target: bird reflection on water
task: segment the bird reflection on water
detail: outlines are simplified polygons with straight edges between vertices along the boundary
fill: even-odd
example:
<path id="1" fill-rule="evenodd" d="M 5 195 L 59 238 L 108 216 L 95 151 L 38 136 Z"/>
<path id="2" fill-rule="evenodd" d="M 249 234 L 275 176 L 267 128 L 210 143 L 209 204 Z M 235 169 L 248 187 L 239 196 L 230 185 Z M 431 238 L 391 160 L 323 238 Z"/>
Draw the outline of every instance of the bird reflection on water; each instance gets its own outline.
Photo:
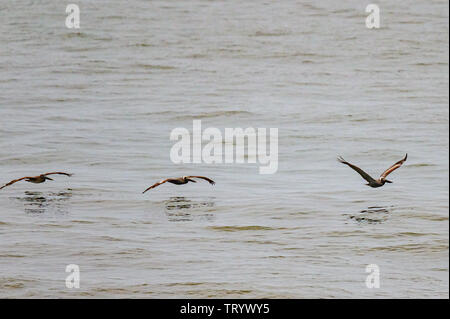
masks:
<path id="1" fill-rule="evenodd" d="M 205 208 L 210 212 L 215 205 L 213 199 L 208 199 L 199 201 L 193 200 L 188 199 L 184 197 L 171 197 L 170 199 L 164 202 L 167 217 L 169 221 L 185 221 L 202 220 L 206 220 L 210 221 L 214 219 L 214 214 L 209 212 L 205 212 Z"/>
<path id="2" fill-rule="evenodd" d="M 23 203 L 25 213 L 30 214 L 40 214 L 49 213 L 67 214 L 69 210 L 68 207 L 68 202 L 72 196 L 72 192 L 69 190 L 60 192 L 52 193 L 35 192 L 25 191 L 24 196 L 12 198 Z"/>
<path id="3" fill-rule="evenodd" d="M 382 223 L 388 220 L 390 212 L 390 211 L 389 207 L 377 206 L 371 206 L 366 209 L 362 210 L 357 214 L 353 214 L 349 215 L 349 218 L 354 221 L 358 223 L 377 224 Z"/>

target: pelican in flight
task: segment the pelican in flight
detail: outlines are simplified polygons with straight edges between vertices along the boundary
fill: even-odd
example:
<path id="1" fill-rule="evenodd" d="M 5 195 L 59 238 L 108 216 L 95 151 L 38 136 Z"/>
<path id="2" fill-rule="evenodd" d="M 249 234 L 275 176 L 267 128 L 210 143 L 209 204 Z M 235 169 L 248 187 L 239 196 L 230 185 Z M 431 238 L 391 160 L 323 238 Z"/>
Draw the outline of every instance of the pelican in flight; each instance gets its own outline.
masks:
<path id="1" fill-rule="evenodd" d="M 342 163 L 347 165 L 360 174 L 368 183 L 367 185 L 374 188 L 380 187 L 384 185 L 386 183 L 394 183 L 391 181 L 386 179 L 387 176 L 395 170 L 402 166 L 402 165 L 407 159 L 407 153 L 404 158 L 394 164 L 389 168 L 383 172 L 377 180 L 376 180 L 369 175 L 361 169 L 358 167 L 346 161 L 341 157 L 338 157 L 338 160 Z"/>
<path id="2" fill-rule="evenodd" d="M 68 176 L 69 177 L 73 175 L 74 174 L 69 174 L 61 172 L 50 172 L 52 173 L 48 173 L 37 176 L 31 177 L 23 177 L 19 179 L 14 180 L 8 183 L 1 187 L 0 186 L 0 190 L 6 187 L 16 183 L 20 181 L 24 180 L 31 183 L 38 184 L 43 183 L 48 180 L 52 180 L 53 182 L 53 179 L 48 177 L 48 175 L 55 175 L 55 174 Z"/>
<path id="3" fill-rule="evenodd" d="M 214 181 L 206 177 L 202 176 L 182 176 L 184 177 L 176 178 L 169 178 L 156 183 L 148 188 L 143 192 L 143 194 L 147 192 L 147 191 L 167 182 L 177 185 L 181 185 L 186 184 L 190 182 L 196 183 L 196 181 L 192 178 L 197 178 L 206 180 L 207 181 L 212 185 L 216 185 Z"/>

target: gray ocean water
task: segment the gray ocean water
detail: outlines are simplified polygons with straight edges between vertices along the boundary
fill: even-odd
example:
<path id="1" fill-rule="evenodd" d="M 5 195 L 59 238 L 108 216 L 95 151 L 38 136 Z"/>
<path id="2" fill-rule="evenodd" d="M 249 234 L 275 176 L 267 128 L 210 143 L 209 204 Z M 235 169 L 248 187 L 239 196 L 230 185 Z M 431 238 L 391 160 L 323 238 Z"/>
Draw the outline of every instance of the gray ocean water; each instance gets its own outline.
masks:
<path id="1" fill-rule="evenodd" d="M 377 1 L 381 11 L 381 29 L 366 29 L 365 1 L 97 1 L 77 0 L 81 13 L 81 29 L 67 29 L 64 1 L 26 1 L 0 1 L 0 185 L 16 178 L 58 170 L 74 173 L 74 177 L 55 176 L 55 181 L 37 185 L 21 182 L 0 191 L 0 298 L 96 298 L 195 298 L 449 298 L 449 81 L 448 70 L 449 44 L 448 1 Z M 197 118 L 204 128 L 279 128 L 279 166 L 276 175 L 260 175 L 256 164 L 174 164 L 170 159 L 170 132 L 177 127 L 190 129 Z M 409 160 L 389 177 L 395 182 L 373 190 L 353 170 L 335 161 L 338 154 L 376 176 L 407 153 Z M 214 187 L 205 182 L 180 186 L 166 184 L 143 195 L 141 191 L 162 178 L 204 174 L 218 182 Z M 66 289 L 66 265 L 80 266 L 80 289 Z M 380 271 L 380 288 L 366 288 L 366 265 L 377 264 Z"/>

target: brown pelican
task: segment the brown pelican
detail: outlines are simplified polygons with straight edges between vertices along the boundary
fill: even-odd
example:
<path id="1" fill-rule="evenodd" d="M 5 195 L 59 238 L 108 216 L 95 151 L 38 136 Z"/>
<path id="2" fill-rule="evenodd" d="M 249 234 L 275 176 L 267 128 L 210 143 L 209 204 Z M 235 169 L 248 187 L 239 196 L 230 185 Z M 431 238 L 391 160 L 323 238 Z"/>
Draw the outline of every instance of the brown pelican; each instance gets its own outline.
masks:
<path id="1" fill-rule="evenodd" d="M 386 182 L 389 183 L 393 183 L 393 182 L 386 179 L 387 176 L 402 165 L 407 159 L 407 153 L 404 158 L 394 164 L 380 175 L 379 179 L 376 180 L 369 175 L 368 174 L 358 167 L 350 163 L 345 161 L 342 157 L 338 157 L 338 160 L 342 163 L 347 165 L 360 174 L 360 175 L 369 183 L 365 185 L 375 188 L 383 186 Z"/>
<path id="2" fill-rule="evenodd" d="M 181 185 L 186 184 L 190 182 L 196 183 L 197 182 L 191 178 L 196 178 L 203 179 L 207 181 L 212 185 L 216 184 L 215 183 L 214 181 L 206 177 L 202 176 L 182 176 L 184 177 L 176 178 L 169 178 L 156 183 L 148 188 L 143 192 L 143 194 L 147 192 L 147 191 L 167 182 L 177 185 Z"/>
<path id="3" fill-rule="evenodd" d="M 0 186 L 0 190 L 15 183 L 20 181 L 25 180 L 28 182 L 37 184 L 42 183 L 43 183 L 47 180 L 53 180 L 53 179 L 46 176 L 50 175 L 54 175 L 57 174 L 61 175 L 72 176 L 72 174 L 69 174 L 61 172 L 50 172 L 52 173 L 48 173 L 37 176 L 31 177 L 23 177 L 19 179 L 14 180 L 8 183 L 1 187 Z"/>

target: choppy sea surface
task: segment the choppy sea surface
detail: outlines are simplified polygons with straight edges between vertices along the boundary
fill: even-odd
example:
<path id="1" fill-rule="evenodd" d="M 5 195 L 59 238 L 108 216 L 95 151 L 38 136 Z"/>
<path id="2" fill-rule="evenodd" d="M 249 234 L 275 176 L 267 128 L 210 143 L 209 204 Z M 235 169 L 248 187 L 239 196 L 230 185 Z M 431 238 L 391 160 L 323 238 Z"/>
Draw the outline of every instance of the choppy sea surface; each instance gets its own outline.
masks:
<path id="1" fill-rule="evenodd" d="M 81 11 L 80 29 L 66 29 L 65 3 L 58 1 L 18 1 L 0 2 L 0 185 L 16 178 L 57 170 L 74 173 L 73 177 L 58 176 L 44 184 L 18 183 L 0 191 L 0 297 L 5 298 L 195 298 L 449 298 L 449 81 L 448 72 L 449 42 L 448 1 L 380 1 L 381 28 L 366 29 L 366 3 L 359 1 L 144 1 L 76 1 Z M 170 133 L 175 127 L 192 130 L 193 120 L 202 120 L 203 128 L 279 128 L 279 164 L 277 174 L 260 175 L 257 164 L 174 164 L 170 158 Z M 376 176 L 408 152 L 408 161 L 388 177 L 395 182 L 373 190 L 353 170 L 335 161 L 338 154 Z M 214 187 L 205 182 L 180 186 L 165 184 L 143 195 L 142 190 L 163 178 L 203 174 L 217 181 Z M 80 289 L 67 289 L 65 269 L 70 263 L 80 266 Z M 366 265 L 377 264 L 380 272 L 380 288 L 366 288 Z"/>

